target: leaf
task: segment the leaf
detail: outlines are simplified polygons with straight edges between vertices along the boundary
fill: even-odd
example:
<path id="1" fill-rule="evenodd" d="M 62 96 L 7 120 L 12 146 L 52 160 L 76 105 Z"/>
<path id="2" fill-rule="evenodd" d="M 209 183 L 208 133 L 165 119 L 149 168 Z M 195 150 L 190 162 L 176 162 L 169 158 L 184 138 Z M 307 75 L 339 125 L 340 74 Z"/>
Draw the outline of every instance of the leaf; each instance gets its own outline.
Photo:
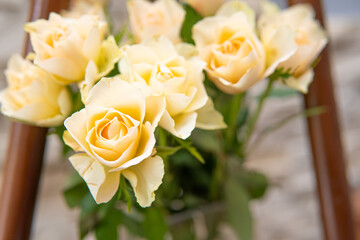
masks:
<path id="1" fill-rule="evenodd" d="M 281 80 L 283 81 L 289 78 L 293 75 L 296 70 L 297 69 L 292 70 L 291 68 L 286 69 L 282 68 L 278 68 L 280 69 L 276 69 L 269 77 L 269 79 L 273 81 L 277 80 Z"/>
<path id="2" fill-rule="evenodd" d="M 124 187 L 123 190 L 124 196 L 127 203 L 128 213 L 130 213 L 132 204 L 132 200 L 131 198 L 128 190 L 127 187 Z"/>
<path id="3" fill-rule="evenodd" d="M 176 147 L 164 146 L 156 146 L 156 150 L 157 152 L 155 153 L 164 159 L 174 154 L 182 148 L 180 146 Z"/>
<path id="4" fill-rule="evenodd" d="M 269 133 L 277 130 L 294 120 L 299 117 L 311 117 L 315 116 L 320 115 L 326 112 L 326 108 L 321 106 L 317 107 L 315 107 L 303 110 L 302 111 L 291 115 L 286 117 L 278 122 L 267 127 L 263 130 L 261 132 L 258 136 L 270 134 Z"/>
<path id="5" fill-rule="evenodd" d="M 276 88 L 272 89 L 268 96 L 268 97 L 277 98 L 285 98 L 292 97 L 298 95 L 298 91 L 294 89 L 290 88 L 283 87 L 281 88 Z M 262 96 L 257 96 L 257 100 L 258 99 Z"/>
<path id="6" fill-rule="evenodd" d="M 144 234 L 147 239 L 150 240 L 157 240 L 164 239 L 166 233 L 168 229 L 165 219 L 165 218 L 162 212 L 154 207 L 152 207 L 145 210 L 145 219 L 143 223 Z"/>
<path id="7" fill-rule="evenodd" d="M 175 138 L 176 141 L 180 144 L 182 148 L 186 149 L 191 155 L 197 159 L 200 163 L 205 164 L 205 160 L 204 159 L 195 147 L 190 144 L 192 144 L 191 141 L 186 141 L 179 138 Z"/>
<path id="8" fill-rule="evenodd" d="M 256 172 L 248 172 L 242 171 L 244 172 L 240 172 L 238 176 L 241 183 L 242 183 L 249 194 L 251 199 L 257 199 L 262 197 L 265 193 L 268 186 L 268 182 L 266 176 L 260 173 Z"/>
<path id="9" fill-rule="evenodd" d="M 114 67 L 106 76 L 107 77 L 113 77 L 120 74 L 118 67 L 118 63 L 116 63 Z"/>
<path id="10" fill-rule="evenodd" d="M 77 173 L 78 172 L 73 172 L 75 173 L 71 174 L 66 185 L 65 189 L 63 190 L 63 194 L 66 202 L 69 207 L 72 208 L 76 207 L 81 205 L 84 197 L 89 192 L 85 182 L 83 180 Z"/>
<path id="11" fill-rule="evenodd" d="M 80 238 L 83 239 L 87 234 L 93 230 L 100 219 L 99 219 L 97 212 L 99 208 L 99 204 L 98 206 L 89 192 L 88 194 L 86 194 L 82 200 L 81 207 L 80 220 L 79 224 L 80 232 Z"/>
<path id="12" fill-rule="evenodd" d="M 136 236 L 143 237 L 144 237 L 144 232 L 142 228 L 142 224 L 136 219 L 128 214 L 121 212 L 122 216 L 122 223 L 126 228 L 129 232 Z"/>
<path id="13" fill-rule="evenodd" d="M 202 19 L 202 16 L 197 13 L 190 5 L 186 4 L 184 4 L 184 8 L 186 12 L 186 13 L 183 25 L 182 26 L 181 33 L 181 37 L 185 43 L 186 42 L 189 43 L 194 44 L 194 42 L 192 38 L 192 28 L 196 23 Z"/>
<path id="14" fill-rule="evenodd" d="M 252 218 L 251 213 L 249 207 L 249 197 L 244 187 L 240 182 L 233 178 L 231 178 L 226 181 L 225 188 L 226 217 L 229 223 L 237 235 L 240 240 L 252 240 Z"/>
<path id="15" fill-rule="evenodd" d="M 204 159 L 202 156 L 194 146 L 187 146 L 186 148 L 192 156 L 194 156 L 200 163 L 205 164 L 205 160 Z"/>
<path id="16" fill-rule="evenodd" d="M 217 135 L 216 136 L 217 131 L 211 131 L 198 129 L 194 129 L 194 130 L 191 135 L 191 141 L 192 139 L 194 145 L 202 150 L 213 153 L 216 153 L 221 151 L 221 147 L 219 139 Z"/>
<path id="17" fill-rule="evenodd" d="M 120 211 L 115 209 L 111 209 L 106 212 L 106 214 L 100 223 L 96 225 L 95 230 L 95 235 L 97 239 L 98 240 L 117 240 L 118 238 L 118 233 L 117 228 L 118 224 L 120 224 L 122 217 L 121 213 L 118 212 Z"/>

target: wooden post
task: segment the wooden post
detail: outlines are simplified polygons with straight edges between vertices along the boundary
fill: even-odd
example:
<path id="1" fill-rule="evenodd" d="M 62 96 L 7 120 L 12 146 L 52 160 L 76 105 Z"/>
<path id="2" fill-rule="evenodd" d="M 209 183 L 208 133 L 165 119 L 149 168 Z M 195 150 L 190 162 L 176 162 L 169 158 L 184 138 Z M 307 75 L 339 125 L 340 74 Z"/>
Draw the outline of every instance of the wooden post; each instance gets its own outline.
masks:
<path id="1" fill-rule="evenodd" d="M 310 88 L 309 93 L 304 97 L 306 107 L 325 106 L 327 111 L 326 113 L 316 117 L 312 117 L 308 119 L 308 128 L 312 146 L 313 158 L 316 175 L 318 192 L 322 218 L 325 240 L 355 240 L 355 233 L 354 216 L 350 199 L 347 179 L 346 174 L 345 162 L 342 145 L 333 88 L 333 84 L 331 74 L 331 68 L 329 60 L 328 46 L 321 55 L 321 60 L 315 69 L 315 78 Z M 314 7 L 317 19 L 325 26 L 321 2 L 320 0 L 288 0 L 290 5 L 298 3 L 309 3 Z"/>
<path id="2" fill-rule="evenodd" d="M 16 122 L 11 124 L 10 135 L 10 140 L 3 172 L 3 182 L 0 200 L 0 240 L 25 240 L 29 239 L 36 198 L 42 166 L 47 130 L 46 128 L 42 128 L 31 126 Z M 40 18 L 47 18 L 50 11 L 58 11 L 68 6 L 68 0 L 31 0 L 30 20 L 34 20 Z M 25 41 L 24 55 L 31 51 L 28 35 Z"/>

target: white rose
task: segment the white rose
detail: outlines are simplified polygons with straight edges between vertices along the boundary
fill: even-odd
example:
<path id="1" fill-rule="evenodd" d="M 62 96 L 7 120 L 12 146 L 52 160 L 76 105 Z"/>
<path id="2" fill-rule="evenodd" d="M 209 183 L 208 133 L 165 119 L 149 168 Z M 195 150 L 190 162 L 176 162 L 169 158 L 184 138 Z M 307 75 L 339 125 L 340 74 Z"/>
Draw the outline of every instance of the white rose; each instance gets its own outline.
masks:
<path id="1" fill-rule="evenodd" d="M 245 91 L 264 77 L 265 65 L 265 51 L 255 32 L 253 15 L 251 10 L 243 11 L 237 11 L 241 9 L 235 9 L 221 8 L 216 16 L 205 18 L 193 26 L 193 38 L 197 48 L 200 53 L 200 57 L 206 62 L 206 71 L 210 79 L 223 91 L 230 94 L 240 93 Z M 233 5 L 226 4 L 227 8 Z"/>
<path id="2" fill-rule="evenodd" d="M 129 180 L 134 189 L 135 195 L 140 205 L 144 207 L 150 206 L 155 197 L 154 192 L 161 184 L 164 173 L 164 167 L 162 159 L 158 156 L 153 156 L 155 141 L 154 131 L 165 107 L 161 98 L 153 97 L 146 97 L 140 90 L 119 78 L 103 78 L 90 90 L 85 103 L 85 108 L 75 113 L 64 122 L 68 131 L 64 135 L 64 141 L 78 153 L 68 159 L 86 182 L 96 202 L 101 203 L 111 200 L 118 188 L 121 174 Z"/>
<path id="3" fill-rule="evenodd" d="M 310 66 L 316 59 L 326 45 L 327 41 L 326 33 L 315 18 L 314 11 L 310 5 L 302 4 L 295 5 L 282 11 L 275 5 L 265 1 L 263 13 L 260 18 L 258 24 L 260 35 L 267 54 L 267 66 L 272 69 L 279 68 L 295 71 L 294 76 L 286 80 L 285 84 L 298 90 L 304 93 L 308 92 L 308 87 L 313 78 L 313 71 Z"/>
<path id="4" fill-rule="evenodd" d="M 161 35 L 165 36 L 173 42 L 176 43 L 181 42 L 180 33 L 181 29 L 185 16 L 185 12 L 180 4 L 173 0 L 158 0 L 152 3 L 145 0 L 130 0 L 127 4 L 130 20 L 131 27 L 135 37 L 136 42 L 138 43 L 157 35 Z"/>
<path id="5" fill-rule="evenodd" d="M 44 127 L 49 127 L 61 125 L 64 120 L 71 112 L 71 98 L 69 92 L 65 87 L 56 83 L 54 76 L 28 61 L 24 59 L 19 55 L 13 55 L 9 61 L 7 69 L 5 73 L 8 83 L 8 87 L 0 93 L 0 101 L 2 105 L 1 111 L 5 115 L 18 120 L 31 124 Z"/>
<path id="6" fill-rule="evenodd" d="M 208 16 L 212 15 L 217 12 L 221 5 L 227 1 L 225 0 L 210 0 L 212 1 L 206 0 L 185 0 L 186 4 L 187 3 L 199 13 L 203 16 Z"/>
<path id="7" fill-rule="evenodd" d="M 98 20 L 98 17 L 93 15 L 84 15 L 79 18 L 74 19 L 70 18 L 64 18 L 55 13 L 51 13 L 48 20 L 41 19 L 34 22 L 26 23 L 25 30 L 30 34 L 31 42 L 35 52 L 34 63 L 38 65 L 42 68 L 60 78 L 62 83 L 67 84 L 84 80 L 85 70 L 90 60 L 96 63 L 100 74 L 99 78 L 103 76 L 113 68 L 115 62 L 118 61 L 118 56 L 119 50 L 112 36 L 104 40 L 107 29 L 106 22 Z"/>
<path id="8" fill-rule="evenodd" d="M 203 82 L 204 80 L 203 71 L 205 63 L 196 57 L 192 57 L 195 49 L 189 45 L 182 45 L 178 48 L 184 56 L 180 55 L 172 43 L 164 37 L 157 37 L 136 45 L 129 45 L 122 48 L 123 54 L 119 64 L 119 70 L 125 80 L 139 87 L 148 96 L 158 96 L 163 97 L 166 104 L 166 110 L 162 116 L 159 125 L 167 130 L 176 136 L 184 139 L 188 137 L 196 126 L 209 129 L 223 128 L 225 125 L 220 114 L 216 111 L 211 104 L 205 105 L 210 100 L 206 92 Z M 213 118 L 203 118 L 198 115 L 201 113 L 209 114 L 210 111 L 213 115 Z M 208 110 L 199 112 L 204 106 Z"/>

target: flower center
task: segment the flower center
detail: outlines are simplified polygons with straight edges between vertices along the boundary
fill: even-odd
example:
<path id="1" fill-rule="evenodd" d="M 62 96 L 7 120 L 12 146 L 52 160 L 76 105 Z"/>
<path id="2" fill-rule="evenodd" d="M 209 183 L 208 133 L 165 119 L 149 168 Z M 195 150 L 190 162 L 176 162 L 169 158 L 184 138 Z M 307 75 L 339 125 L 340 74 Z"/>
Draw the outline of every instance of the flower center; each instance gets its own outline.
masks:
<path id="1" fill-rule="evenodd" d="M 305 45 L 310 44 L 310 41 L 308 37 L 308 34 L 304 33 L 306 32 L 300 31 L 296 34 L 295 38 L 295 42 L 299 45 Z"/>
<path id="2" fill-rule="evenodd" d="M 163 12 L 159 10 L 153 12 L 151 12 L 148 14 L 146 20 L 147 18 L 147 23 L 151 25 L 162 25 L 164 22 L 165 17 Z"/>
<path id="3" fill-rule="evenodd" d="M 164 64 L 160 64 L 157 66 L 157 70 L 156 79 L 161 82 L 165 82 L 174 77 L 174 75 L 172 71 L 165 65 Z"/>

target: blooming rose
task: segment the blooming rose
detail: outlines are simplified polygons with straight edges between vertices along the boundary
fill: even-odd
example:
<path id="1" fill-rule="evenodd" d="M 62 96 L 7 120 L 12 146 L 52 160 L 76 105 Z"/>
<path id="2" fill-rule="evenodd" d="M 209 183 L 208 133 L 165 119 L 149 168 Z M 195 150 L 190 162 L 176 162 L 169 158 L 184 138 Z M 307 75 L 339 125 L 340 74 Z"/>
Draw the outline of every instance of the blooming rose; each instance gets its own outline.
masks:
<path id="1" fill-rule="evenodd" d="M 226 0 L 210 0 L 212 1 L 206 0 L 185 0 L 186 4 L 187 3 L 199 13 L 203 16 L 208 16 L 212 15 L 219 9 L 222 4 L 226 2 Z"/>
<path id="2" fill-rule="evenodd" d="M 310 5 L 302 4 L 295 5 L 285 10 L 281 11 L 276 5 L 269 3 L 265 3 L 263 14 L 260 18 L 258 23 L 261 39 L 264 45 L 267 55 L 267 66 L 274 69 L 281 68 L 294 71 L 294 76 L 285 80 L 285 84 L 298 90 L 304 93 L 308 92 L 308 87 L 313 78 L 313 71 L 311 65 L 326 45 L 327 41 L 326 34 L 320 25 L 315 19 L 314 11 Z"/>
<path id="3" fill-rule="evenodd" d="M 154 192 L 161 184 L 164 171 L 164 166 L 162 160 L 159 156 L 153 156 L 155 143 L 154 129 L 159 121 L 165 106 L 161 98 L 153 97 L 146 97 L 140 90 L 119 78 L 103 78 L 90 90 L 85 103 L 85 108 L 65 120 L 65 125 L 68 131 L 64 135 L 64 141 L 78 153 L 68 159 L 86 182 L 96 202 L 101 203 L 111 200 L 118 188 L 121 174 L 130 181 L 139 204 L 144 207 L 150 206 L 155 197 Z"/>
<path id="4" fill-rule="evenodd" d="M 106 17 L 104 11 L 104 7 L 106 6 L 107 2 L 108 1 L 98 0 L 74 0 L 76 1 L 71 1 L 70 9 L 61 11 L 61 15 L 68 18 L 78 18 L 82 16 L 83 15 L 94 15 L 99 16 L 99 20 L 106 21 Z"/>
<path id="5" fill-rule="evenodd" d="M 118 59 L 119 50 L 113 38 L 109 37 L 106 41 L 104 40 L 107 29 L 106 22 L 98 20 L 98 17 L 93 15 L 84 15 L 79 18 L 74 19 L 70 18 L 64 18 L 55 13 L 51 13 L 48 20 L 41 19 L 34 22 L 26 23 L 25 30 L 30 33 L 31 42 L 35 52 L 34 63 L 38 65 L 42 68 L 60 78 L 62 83 L 67 84 L 84 80 L 85 70 L 90 60 L 94 61 L 98 67 L 99 77 L 103 76 L 113 68 L 114 64 Z"/>
<path id="6" fill-rule="evenodd" d="M 70 113 L 71 109 L 71 98 L 67 89 L 55 82 L 54 76 L 33 64 L 29 61 L 24 59 L 19 55 L 13 55 L 9 61 L 7 69 L 5 72 L 8 84 L 8 87 L 0 93 L 0 101 L 2 105 L 1 111 L 5 115 L 15 119 L 39 126 L 46 127 L 59 126 Z"/>
<path id="7" fill-rule="evenodd" d="M 135 37 L 136 42 L 141 42 L 152 37 L 156 35 L 161 35 L 165 36 L 173 42 L 177 43 L 181 41 L 180 34 L 181 27 L 185 17 L 185 12 L 180 4 L 173 0 L 158 0 L 152 3 L 145 0 L 130 0 L 127 4 L 130 20 L 131 27 Z"/>
<path id="8" fill-rule="evenodd" d="M 246 11 L 234 11 L 221 8 L 219 12 L 216 16 L 205 18 L 193 26 L 193 36 L 196 46 L 200 53 L 200 57 L 206 62 L 206 71 L 210 79 L 223 91 L 227 93 L 234 94 L 245 91 L 257 82 L 263 78 L 265 67 L 265 51 L 254 30 L 254 18 L 252 18 L 251 10 L 247 8 Z"/>
<path id="9" fill-rule="evenodd" d="M 204 62 L 193 56 L 194 48 L 189 45 L 180 45 L 178 49 L 182 51 L 183 56 L 179 54 L 174 46 L 170 41 L 163 37 L 157 37 L 136 45 L 127 45 L 122 48 L 123 55 L 119 63 L 119 70 L 125 80 L 139 87 L 148 96 L 156 96 L 163 97 L 166 104 L 166 110 L 163 114 L 161 119 L 159 125 L 178 137 L 185 139 L 189 136 L 196 125 L 203 128 L 210 129 L 223 128 L 225 125 L 220 114 L 212 107 L 211 103 L 207 105 L 205 104 L 210 100 L 207 94 L 203 83 L 204 77 L 202 72 L 205 66 Z M 209 110 L 213 116 L 212 118 L 203 118 L 198 115 L 201 113 L 209 113 Z M 206 111 L 198 112 L 206 106 Z"/>

